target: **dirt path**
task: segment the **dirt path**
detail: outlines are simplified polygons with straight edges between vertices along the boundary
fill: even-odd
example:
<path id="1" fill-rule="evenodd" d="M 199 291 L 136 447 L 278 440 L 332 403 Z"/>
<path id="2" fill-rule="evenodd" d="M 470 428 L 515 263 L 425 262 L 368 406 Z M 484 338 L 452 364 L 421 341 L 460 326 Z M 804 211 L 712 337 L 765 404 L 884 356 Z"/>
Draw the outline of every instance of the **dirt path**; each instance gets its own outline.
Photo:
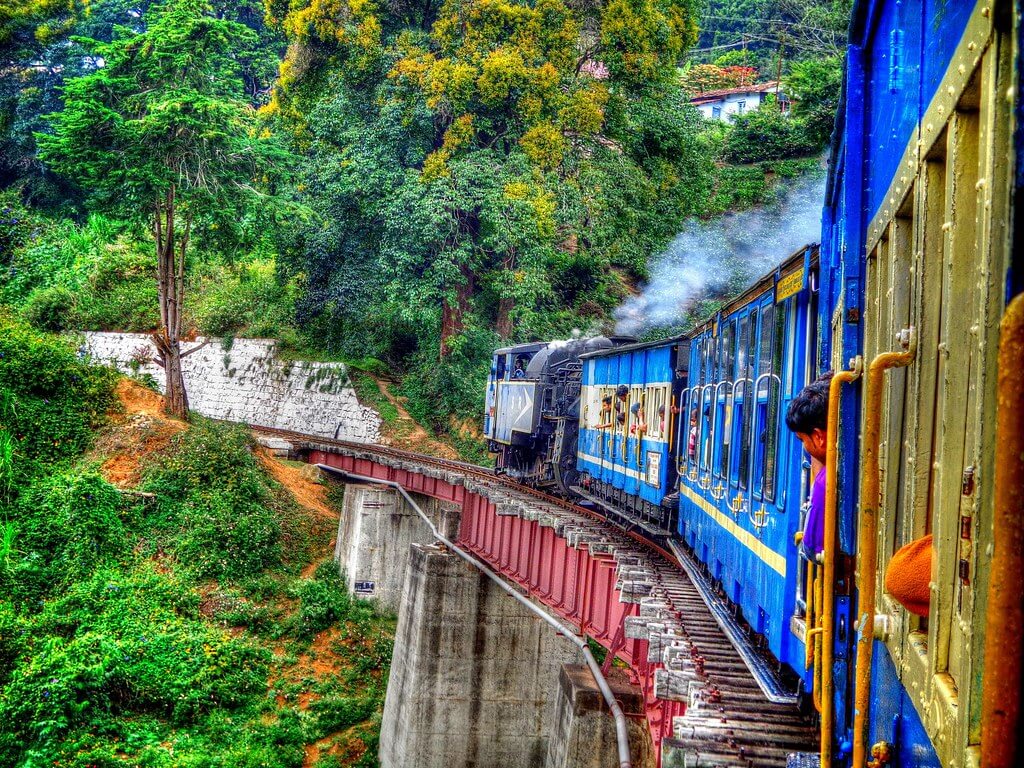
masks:
<path id="1" fill-rule="evenodd" d="M 187 428 L 186 423 L 163 414 L 163 396 L 130 379 L 124 378 L 118 381 L 115 391 L 122 408 L 122 412 L 111 414 L 111 424 L 100 433 L 89 456 L 102 459 L 100 471 L 107 481 L 121 488 L 133 488 L 139 483 L 143 466 L 150 455 L 166 448 L 172 438 Z"/>
<path id="2" fill-rule="evenodd" d="M 460 457 L 455 449 L 431 436 L 409 413 L 403 403 L 404 398 L 395 396 L 386 380 L 371 375 L 381 394 L 395 407 L 398 414 L 398 423 L 389 425 L 385 424 L 385 432 L 392 445 L 397 448 L 458 461 Z"/>

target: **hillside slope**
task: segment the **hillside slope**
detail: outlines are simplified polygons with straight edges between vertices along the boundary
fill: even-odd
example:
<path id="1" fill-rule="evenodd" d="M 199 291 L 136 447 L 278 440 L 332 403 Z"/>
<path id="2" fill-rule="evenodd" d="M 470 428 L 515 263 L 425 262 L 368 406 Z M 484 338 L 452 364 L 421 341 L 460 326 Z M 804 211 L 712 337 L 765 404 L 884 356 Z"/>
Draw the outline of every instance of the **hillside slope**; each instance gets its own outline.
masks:
<path id="1" fill-rule="evenodd" d="M 81 362 L 64 344 L 0 316 L 0 696 L 0 764 L 12 766 L 131 766 L 312 768 L 316 766 L 376 766 L 376 742 L 395 621 L 348 597 L 329 554 L 337 523 L 338 495 L 302 468 L 266 456 L 243 429 L 202 422 L 187 425 L 162 416 L 159 395 Z"/>

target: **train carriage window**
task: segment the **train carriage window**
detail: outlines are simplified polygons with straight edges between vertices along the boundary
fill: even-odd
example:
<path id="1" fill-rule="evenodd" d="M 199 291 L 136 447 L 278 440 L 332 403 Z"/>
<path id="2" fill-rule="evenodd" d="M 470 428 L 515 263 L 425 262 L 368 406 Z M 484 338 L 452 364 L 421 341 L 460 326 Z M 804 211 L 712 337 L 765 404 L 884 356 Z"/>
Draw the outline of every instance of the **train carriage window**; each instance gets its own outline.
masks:
<path id="1" fill-rule="evenodd" d="M 646 421 L 647 429 L 645 437 L 660 440 L 665 438 L 668 420 L 668 385 L 663 385 L 648 387 L 646 398 Z"/>
<path id="2" fill-rule="evenodd" d="M 778 307 L 772 305 L 773 329 L 771 363 L 772 385 L 769 389 L 767 423 L 764 458 L 764 473 L 763 496 L 767 501 L 774 501 L 776 492 L 777 460 L 779 445 L 779 434 L 781 418 L 781 406 L 784 340 L 786 321 L 785 305 Z"/>
<path id="3" fill-rule="evenodd" d="M 752 439 L 754 454 L 754 466 L 753 489 L 762 498 L 769 501 L 773 500 L 774 484 L 774 444 L 776 440 L 779 386 L 774 364 L 775 357 L 776 311 L 774 304 L 769 303 L 763 307 L 759 330 L 757 378 L 754 389 L 757 412 L 756 425 Z"/>
<path id="4" fill-rule="evenodd" d="M 715 345 L 718 340 L 714 337 L 710 335 L 705 337 L 705 364 L 703 364 L 703 380 L 700 384 L 710 384 L 714 383 L 716 377 L 715 366 Z"/>
<path id="5" fill-rule="evenodd" d="M 595 386 L 588 388 L 588 399 L 587 406 L 588 416 L 587 423 L 589 427 L 594 429 L 603 428 L 603 425 L 611 421 L 611 413 L 610 409 L 605 409 L 603 403 L 604 398 L 610 396 L 613 392 L 610 387 L 604 386 Z"/>
<path id="6" fill-rule="evenodd" d="M 710 471 L 712 467 L 713 452 L 714 400 L 716 387 L 714 383 L 709 383 L 702 387 L 700 402 L 699 425 L 699 445 L 701 470 Z"/>
<path id="7" fill-rule="evenodd" d="M 750 313 L 749 320 L 745 321 L 745 334 L 741 334 L 740 344 L 741 348 L 740 371 L 743 378 L 742 392 L 743 402 L 742 414 L 738 414 L 737 418 L 741 420 L 741 432 L 739 444 L 739 457 L 738 468 L 739 484 L 741 488 L 747 489 L 749 485 L 751 446 L 752 437 L 751 432 L 755 400 L 753 389 L 754 361 L 756 348 L 758 311 L 756 307 Z"/>
<path id="8" fill-rule="evenodd" d="M 630 437 L 640 437 L 641 433 L 646 430 L 647 426 L 644 411 L 646 399 L 646 393 L 642 386 L 636 385 L 631 387 L 629 398 L 629 412 L 627 416 L 627 426 Z"/>
<path id="9" fill-rule="evenodd" d="M 734 376 L 735 350 L 735 321 L 730 321 L 723 326 L 719 358 L 719 380 L 716 385 L 714 395 L 713 425 L 714 429 L 713 442 L 716 453 L 715 472 L 716 477 L 723 478 L 728 475 L 732 438 L 732 428 L 733 408 L 732 387 Z"/>

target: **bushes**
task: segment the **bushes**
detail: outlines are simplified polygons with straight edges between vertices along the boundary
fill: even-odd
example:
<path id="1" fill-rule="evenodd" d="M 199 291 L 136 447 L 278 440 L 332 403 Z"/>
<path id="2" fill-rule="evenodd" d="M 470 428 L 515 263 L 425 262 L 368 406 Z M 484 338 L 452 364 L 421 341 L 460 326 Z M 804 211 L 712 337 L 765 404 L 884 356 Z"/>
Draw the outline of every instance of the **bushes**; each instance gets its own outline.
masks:
<path id="1" fill-rule="evenodd" d="M 116 374 L 109 369 L 88 365 L 78 357 L 66 341 L 42 335 L 0 312 L 0 457 L 0 506 L 4 503 L 5 487 L 15 494 L 16 487 L 27 482 L 43 463 L 58 467 L 77 457 L 91 442 L 91 430 L 102 422 L 115 401 L 113 386 Z M 3 472 L 3 444 L 8 444 L 12 455 L 7 472 Z"/>
<path id="2" fill-rule="evenodd" d="M 201 421 L 178 436 L 144 476 L 156 500 L 121 493 L 87 466 L 73 466 L 113 399 L 111 371 L 86 366 L 67 345 L 6 317 L 0 319 L 0 748 L 0 766 L 194 768 L 301 768 L 305 745 L 327 736 L 352 746 L 362 739 L 369 746 L 360 764 L 371 765 L 391 650 L 392 620 L 378 615 L 370 604 L 349 597 L 332 563 L 321 565 L 313 579 L 297 578 L 278 566 L 290 556 L 308 558 L 313 523 L 259 465 L 246 430 Z M 338 627 L 328 648 L 339 672 L 311 683 L 294 660 L 273 659 L 271 643 L 241 629 L 244 624 L 294 648 L 305 648 L 320 630 Z M 315 704 L 304 712 L 267 694 L 268 684 L 285 688 L 292 702 L 297 688 L 311 690 Z M 225 580 L 218 586 L 199 581 L 212 577 Z M 355 727 L 336 737 L 336 729 Z"/>
<path id="3" fill-rule="evenodd" d="M 773 99 L 769 98 L 757 110 L 734 116 L 734 123 L 725 140 L 723 156 L 727 161 L 737 163 L 750 163 L 794 157 L 802 157 L 820 151 L 821 145 L 806 133 L 804 122 L 797 118 L 789 117 L 780 112 Z"/>
<path id="4" fill-rule="evenodd" d="M 204 334 L 218 336 L 242 334 L 252 337 L 278 337 L 288 329 L 294 318 L 298 287 L 294 281 L 282 283 L 277 279 L 274 261 L 270 259 L 259 259 L 235 268 L 221 267 L 210 267 L 199 284 L 194 309 L 197 324 Z"/>
<path id="5" fill-rule="evenodd" d="M 282 562 L 281 527 L 277 513 L 285 508 L 286 502 L 268 482 L 251 451 L 252 438 L 244 428 L 199 421 L 188 431 L 176 437 L 171 450 L 149 474 L 144 487 L 159 496 L 160 518 L 155 525 L 182 564 L 200 578 L 239 578 L 256 575 L 265 568 L 278 565 Z"/>
<path id="6" fill-rule="evenodd" d="M 46 605 L 42 613 L 31 622 L 32 635 L 23 641 L 0 699 L 0 722 L 5 723 L 0 740 L 0 763 L 17 765 L 16 756 L 27 750 L 53 759 L 60 756 L 72 757 L 63 745 L 69 731 L 112 728 L 111 718 L 127 712 L 147 712 L 162 715 L 177 725 L 192 724 L 213 708 L 236 708 L 264 689 L 269 653 L 207 625 L 198 614 L 194 594 L 185 586 L 155 572 L 150 566 L 128 575 L 115 570 L 102 570 L 71 588 L 65 596 Z"/>
<path id="7" fill-rule="evenodd" d="M 129 552 L 128 532 L 123 519 L 129 513 L 118 491 L 98 475 L 69 473 L 44 477 L 27 489 L 20 499 L 12 521 L 17 557 L 10 558 L 11 596 L 23 603 L 34 597 L 47 594 L 55 588 L 87 576 L 99 565 L 120 560 Z"/>

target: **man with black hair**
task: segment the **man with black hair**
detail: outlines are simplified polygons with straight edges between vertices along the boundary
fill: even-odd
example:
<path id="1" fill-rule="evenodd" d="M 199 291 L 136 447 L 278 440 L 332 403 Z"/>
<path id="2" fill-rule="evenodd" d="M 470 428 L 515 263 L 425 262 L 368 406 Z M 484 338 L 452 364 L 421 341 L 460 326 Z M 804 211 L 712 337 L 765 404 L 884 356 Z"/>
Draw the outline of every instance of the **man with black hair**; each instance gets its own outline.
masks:
<path id="1" fill-rule="evenodd" d="M 624 424 L 626 419 L 625 410 L 625 404 L 628 396 L 629 388 L 625 385 L 618 385 L 615 395 L 616 395 L 615 403 L 616 421 L 620 424 Z"/>
<path id="2" fill-rule="evenodd" d="M 824 527 L 825 473 L 823 469 L 826 456 L 828 436 L 827 431 L 829 384 L 831 375 L 821 377 L 801 390 L 788 407 L 785 420 L 788 428 L 795 433 L 812 459 L 812 471 L 816 463 L 818 470 L 812 485 L 809 510 L 805 524 L 801 546 L 809 559 L 815 560 L 824 548 Z"/>

